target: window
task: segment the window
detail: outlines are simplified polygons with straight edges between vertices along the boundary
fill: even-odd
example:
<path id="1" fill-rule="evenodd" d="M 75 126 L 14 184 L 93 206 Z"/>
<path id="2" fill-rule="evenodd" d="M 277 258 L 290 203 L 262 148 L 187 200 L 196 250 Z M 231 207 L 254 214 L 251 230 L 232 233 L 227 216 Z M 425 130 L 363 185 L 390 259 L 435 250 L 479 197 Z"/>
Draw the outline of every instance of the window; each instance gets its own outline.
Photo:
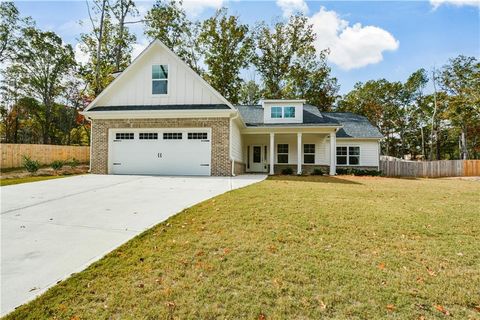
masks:
<path id="1" fill-rule="evenodd" d="M 261 146 L 253 146 L 253 163 L 261 163 Z"/>
<path id="2" fill-rule="evenodd" d="M 193 140 L 204 140 L 208 139 L 208 136 L 206 132 L 189 132 L 188 135 L 188 139 Z"/>
<path id="3" fill-rule="evenodd" d="M 349 165 L 359 165 L 360 161 L 359 162 L 360 156 L 360 147 L 356 147 L 350 146 L 349 149 Z"/>
<path id="4" fill-rule="evenodd" d="M 337 147 L 337 165 L 359 165 L 360 163 L 360 147 L 356 146 L 340 146 L 342 147 Z"/>
<path id="5" fill-rule="evenodd" d="M 295 107 L 294 107 L 288 106 L 290 107 L 284 107 L 284 118 L 295 118 Z"/>
<path id="6" fill-rule="evenodd" d="M 288 144 L 278 144 L 277 147 L 277 163 L 288 163 Z"/>
<path id="7" fill-rule="evenodd" d="M 167 94 L 168 92 L 168 66 L 166 65 L 153 65 L 152 68 L 152 94 Z"/>
<path id="8" fill-rule="evenodd" d="M 150 133 L 139 133 L 139 139 L 142 140 L 157 140 L 158 138 L 158 133 L 148 132 Z"/>
<path id="9" fill-rule="evenodd" d="M 282 107 L 272 107 L 271 110 L 271 118 L 282 118 Z"/>
<path id="10" fill-rule="evenodd" d="M 130 140 L 134 139 L 134 133 L 116 133 L 116 140 Z"/>
<path id="11" fill-rule="evenodd" d="M 182 133 L 174 132 L 172 133 L 163 133 L 163 139 L 166 140 L 178 140 L 182 139 Z"/>
<path id="12" fill-rule="evenodd" d="M 315 162 L 315 144 L 304 144 L 304 163 L 307 164 L 314 164 Z"/>

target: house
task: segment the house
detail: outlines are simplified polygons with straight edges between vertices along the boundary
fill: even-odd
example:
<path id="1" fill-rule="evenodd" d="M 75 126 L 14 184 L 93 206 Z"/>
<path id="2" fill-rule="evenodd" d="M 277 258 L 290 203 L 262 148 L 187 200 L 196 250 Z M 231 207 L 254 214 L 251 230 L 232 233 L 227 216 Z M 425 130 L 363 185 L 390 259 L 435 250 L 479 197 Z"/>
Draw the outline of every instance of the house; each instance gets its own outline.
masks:
<path id="1" fill-rule="evenodd" d="M 325 113 L 301 100 L 263 100 L 261 105 L 243 106 L 234 106 L 205 81 L 161 42 L 155 39 L 82 113 L 91 121 L 91 172 L 102 174 L 212 175 L 217 176 L 226 176 L 252 172 L 277 173 L 288 166 L 298 173 L 309 171 L 315 168 L 323 168 L 332 175 L 336 173 L 336 167 L 352 167 L 366 169 L 379 169 L 379 142 L 382 137 L 378 130 L 364 117 L 349 113 Z"/>

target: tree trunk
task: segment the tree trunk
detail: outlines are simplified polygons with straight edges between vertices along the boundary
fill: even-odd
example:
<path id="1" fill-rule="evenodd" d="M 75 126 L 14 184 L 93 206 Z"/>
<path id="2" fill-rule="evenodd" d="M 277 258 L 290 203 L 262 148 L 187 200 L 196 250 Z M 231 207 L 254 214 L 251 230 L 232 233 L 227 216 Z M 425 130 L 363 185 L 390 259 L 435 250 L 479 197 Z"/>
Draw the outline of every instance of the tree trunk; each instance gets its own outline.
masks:
<path id="1" fill-rule="evenodd" d="M 95 93 L 96 97 L 101 91 L 100 86 L 100 78 L 101 56 L 101 51 L 103 36 L 104 15 L 105 13 L 106 0 L 102 0 L 102 6 L 100 22 L 99 31 L 98 42 L 96 60 L 97 58 L 96 65 L 95 76 L 96 84 Z"/>

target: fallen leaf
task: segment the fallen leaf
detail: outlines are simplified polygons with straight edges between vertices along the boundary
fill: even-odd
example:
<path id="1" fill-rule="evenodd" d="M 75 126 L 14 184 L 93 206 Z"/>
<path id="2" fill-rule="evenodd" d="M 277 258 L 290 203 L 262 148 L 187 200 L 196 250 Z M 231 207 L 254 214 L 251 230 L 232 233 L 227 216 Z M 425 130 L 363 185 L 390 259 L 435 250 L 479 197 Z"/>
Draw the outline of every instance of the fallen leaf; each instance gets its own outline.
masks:
<path id="1" fill-rule="evenodd" d="M 448 316 L 450 315 L 449 311 L 444 308 L 443 306 L 439 305 L 435 305 L 435 309 L 440 312 L 441 312 L 445 315 Z"/>
<path id="2" fill-rule="evenodd" d="M 385 268 L 385 262 L 384 264 L 383 262 L 379 264 L 378 267 L 380 270 L 386 269 Z"/>
<path id="3" fill-rule="evenodd" d="M 144 284 L 142 283 L 137 286 L 140 288 L 144 288 Z"/>
<path id="4" fill-rule="evenodd" d="M 258 320 L 266 320 L 267 319 L 265 314 L 261 313 L 260 313 L 258 317 Z"/>
<path id="5" fill-rule="evenodd" d="M 393 312 L 395 310 L 395 306 L 392 304 L 388 304 L 386 307 L 389 312 Z"/>
<path id="6" fill-rule="evenodd" d="M 431 269 L 427 267 L 427 272 L 428 272 L 430 276 L 436 276 L 435 270 L 434 272 L 432 269 Z"/>
<path id="7" fill-rule="evenodd" d="M 168 301 L 164 304 L 170 309 L 175 309 L 176 305 L 173 301 Z"/>
<path id="8" fill-rule="evenodd" d="M 475 307 L 474 305 L 474 309 L 478 312 L 480 312 L 480 305 L 476 305 Z"/>
<path id="9" fill-rule="evenodd" d="M 322 300 L 319 301 L 320 309 L 325 310 L 327 306 L 326 305 Z"/>

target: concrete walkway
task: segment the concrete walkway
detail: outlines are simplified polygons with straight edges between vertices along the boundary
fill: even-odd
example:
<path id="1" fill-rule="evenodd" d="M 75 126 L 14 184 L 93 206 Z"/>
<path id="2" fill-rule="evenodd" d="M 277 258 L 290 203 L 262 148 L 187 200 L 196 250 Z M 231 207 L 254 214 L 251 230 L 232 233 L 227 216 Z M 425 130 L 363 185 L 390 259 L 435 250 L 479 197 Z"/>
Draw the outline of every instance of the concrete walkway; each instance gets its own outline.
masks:
<path id="1" fill-rule="evenodd" d="M 152 226 L 168 218 L 183 209 L 230 190 L 246 186 L 264 179 L 264 175 L 244 175 L 231 178 L 227 177 L 167 177 L 133 176 L 84 175 L 59 179 L 1 187 L 1 315 L 5 315 L 16 307 L 32 299 L 72 273 L 80 271 L 112 250 Z"/>

